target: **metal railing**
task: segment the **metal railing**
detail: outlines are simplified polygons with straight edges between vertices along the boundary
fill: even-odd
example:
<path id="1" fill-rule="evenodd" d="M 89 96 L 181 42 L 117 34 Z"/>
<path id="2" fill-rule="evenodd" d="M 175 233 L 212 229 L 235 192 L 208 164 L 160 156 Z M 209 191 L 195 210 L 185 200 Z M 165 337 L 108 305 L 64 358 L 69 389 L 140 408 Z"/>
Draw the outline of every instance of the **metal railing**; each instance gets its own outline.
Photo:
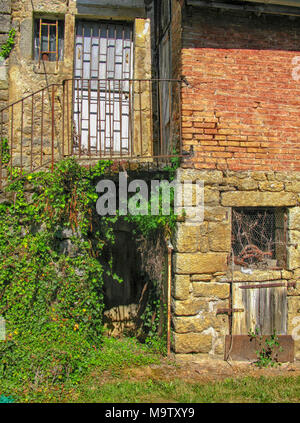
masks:
<path id="1" fill-rule="evenodd" d="M 79 160 L 86 162 L 105 159 L 111 160 L 150 161 L 154 159 L 168 159 L 175 154 L 181 154 L 181 81 L 176 80 L 118 79 L 69 79 L 60 84 L 52 84 L 35 92 L 9 105 L 0 111 L 0 188 L 17 168 L 21 174 L 47 168 L 52 170 L 55 163 L 65 157 L 74 156 Z"/>

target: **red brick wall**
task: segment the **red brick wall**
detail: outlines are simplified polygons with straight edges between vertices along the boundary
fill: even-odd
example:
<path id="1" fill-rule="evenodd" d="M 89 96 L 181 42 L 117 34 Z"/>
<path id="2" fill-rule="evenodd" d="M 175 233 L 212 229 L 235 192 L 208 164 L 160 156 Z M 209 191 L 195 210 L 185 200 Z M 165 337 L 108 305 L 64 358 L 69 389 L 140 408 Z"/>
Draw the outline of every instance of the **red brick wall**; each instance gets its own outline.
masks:
<path id="1" fill-rule="evenodd" d="M 182 55 L 182 73 L 191 84 L 191 88 L 184 88 L 182 95 L 183 135 L 184 149 L 189 150 L 190 145 L 194 146 L 195 155 L 191 162 L 185 166 L 192 165 L 196 168 L 213 168 L 237 170 L 249 169 L 254 170 L 300 170 L 300 81 L 295 81 L 292 77 L 293 66 L 292 59 L 296 56 L 300 56 L 300 19 L 291 20 L 287 17 L 267 16 L 259 16 L 230 12 L 219 13 L 215 11 L 194 8 L 191 16 L 185 16 L 183 26 Z"/>

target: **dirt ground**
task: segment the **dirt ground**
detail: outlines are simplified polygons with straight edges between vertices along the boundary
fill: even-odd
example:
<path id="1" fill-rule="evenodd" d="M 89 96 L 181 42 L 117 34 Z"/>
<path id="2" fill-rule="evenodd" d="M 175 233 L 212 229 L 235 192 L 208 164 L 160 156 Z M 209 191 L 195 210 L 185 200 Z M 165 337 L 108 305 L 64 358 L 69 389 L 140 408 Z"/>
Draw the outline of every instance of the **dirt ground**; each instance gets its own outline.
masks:
<path id="1" fill-rule="evenodd" d="M 256 377 L 265 376 L 300 376 L 300 362 L 290 363 L 283 363 L 274 367 L 264 368 L 260 369 L 254 363 L 244 362 L 216 360 L 209 359 L 193 360 L 172 360 L 165 359 L 165 361 L 158 365 L 154 365 L 124 370 L 123 372 L 129 380 L 168 380 L 181 379 L 188 382 L 201 382 L 205 383 L 231 378 L 250 376 Z"/>

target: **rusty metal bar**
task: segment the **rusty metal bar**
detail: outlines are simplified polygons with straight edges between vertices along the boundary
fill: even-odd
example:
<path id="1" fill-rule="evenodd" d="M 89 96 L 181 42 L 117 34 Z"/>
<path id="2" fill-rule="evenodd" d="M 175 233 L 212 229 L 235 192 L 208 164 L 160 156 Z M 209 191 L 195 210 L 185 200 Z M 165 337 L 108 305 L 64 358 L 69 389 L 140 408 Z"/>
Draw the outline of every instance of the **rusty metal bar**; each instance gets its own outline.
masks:
<path id="1" fill-rule="evenodd" d="M 14 130 L 14 105 L 12 105 L 11 110 L 11 134 L 10 151 L 10 175 L 12 176 L 13 158 L 13 148 Z"/>
<path id="2" fill-rule="evenodd" d="M 179 141 L 180 139 L 179 146 L 179 153 L 181 156 L 183 152 L 182 139 L 182 89 L 181 84 L 178 84 L 177 87 L 176 87 L 179 92 L 178 94 L 179 106 L 178 114 L 179 118 Z"/>
<path id="3" fill-rule="evenodd" d="M 143 133 L 142 126 L 142 102 L 141 85 L 141 81 L 139 81 L 139 104 L 140 126 L 140 142 L 141 151 L 140 153 L 142 157 L 143 155 L 143 138 L 142 131 Z"/>
<path id="4" fill-rule="evenodd" d="M 65 83 L 63 81 L 63 86 L 62 103 L 62 157 L 64 158 L 65 147 L 64 143 L 65 145 Z"/>
<path id="5" fill-rule="evenodd" d="M 167 350 L 168 356 L 170 356 L 171 350 L 171 293 L 172 273 L 172 257 L 173 247 L 169 240 L 168 247 L 168 297 L 167 306 L 168 310 L 167 315 Z"/>
<path id="6" fill-rule="evenodd" d="M 160 131 L 160 154 L 163 154 L 163 141 L 164 143 L 163 134 L 163 124 L 162 103 L 162 90 L 161 83 L 158 83 L 159 101 L 159 106 L 158 104 L 159 109 L 159 113 Z"/>
<path id="7" fill-rule="evenodd" d="M 128 104 L 129 109 L 129 113 L 128 132 L 128 149 L 130 148 L 130 156 L 133 157 L 134 147 L 134 143 L 133 136 L 134 132 L 132 129 L 133 121 L 132 117 L 134 116 L 134 113 L 132 113 L 132 108 L 134 108 L 134 100 L 132 100 L 132 96 L 134 96 L 134 83 L 133 85 L 131 81 L 129 83 L 129 106 Z M 130 143 L 130 147 L 129 146 Z"/>
<path id="8" fill-rule="evenodd" d="M 41 35 L 42 29 L 42 19 L 40 19 L 39 24 L 40 22 L 39 31 L 39 65 L 40 67 L 41 55 L 41 47 L 42 33 Z"/>
<path id="9" fill-rule="evenodd" d="M 71 142 L 70 137 L 70 111 L 69 92 L 69 83 L 68 81 L 66 82 L 67 86 L 67 124 L 67 139 L 68 151 L 68 155 L 72 154 L 71 153 L 71 150 L 73 153 L 73 142 Z M 72 127 L 71 130 L 72 132 Z M 73 108 L 73 105 L 72 106 Z"/>
<path id="10" fill-rule="evenodd" d="M 21 144 L 20 148 L 21 148 L 20 161 L 21 175 L 23 171 L 23 135 L 24 117 L 24 102 L 22 99 L 21 108 Z"/>
<path id="11" fill-rule="evenodd" d="M 41 103 L 42 103 L 41 106 L 41 150 L 40 165 L 42 165 L 43 161 L 43 144 L 44 126 L 44 91 L 42 91 L 41 96 L 42 94 Z"/>
<path id="12" fill-rule="evenodd" d="M 58 25 L 58 20 L 56 20 L 56 68 L 58 68 L 59 52 L 58 53 L 59 45 L 59 41 L 58 36 L 59 38 Z"/>
<path id="13" fill-rule="evenodd" d="M 32 96 L 31 109 L 31 148 L 30 146 L 31 150 L 30 165 L 31 173 L 33 169 L 33 146 L 34 128 L 34 96 Z"/>

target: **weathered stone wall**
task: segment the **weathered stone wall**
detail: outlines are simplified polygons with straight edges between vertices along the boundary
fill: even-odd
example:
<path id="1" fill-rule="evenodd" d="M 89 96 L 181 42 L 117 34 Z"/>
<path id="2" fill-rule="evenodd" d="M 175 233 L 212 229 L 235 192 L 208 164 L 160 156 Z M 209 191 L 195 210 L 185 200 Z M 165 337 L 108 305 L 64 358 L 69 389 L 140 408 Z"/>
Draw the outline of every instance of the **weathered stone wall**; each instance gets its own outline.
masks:
<path id="1" fill-rule="evenodd" d="M 6 42 L 8 37 L 8 33 L 11 27 L 11 0 L 0 0 L 0 46 Z M 1 57 L 0 62 L 0 109 L 4 108 L 7 104 L 8 98 L 8 60 L 4 61 Z"/>
<path id="2" fill-rule="evenodd" d="M 173 243 L 175 247 L 173 265 L 174 276 L 173 283 L 173 350 L 180 355 L 190 353 L 214 357 L 223 356 L 225 335 L 229 333 L 228 315 L 216 315 L 217 308 L 228 308 L 230 304 L 230 283 L 240 281 L 248 281 L 295 282 L 296 286 L 287 288 L 287 325 L 287 334 L 291 335 L 299 324 L 300 300 L 300 285 L 299 281 L 300 267 L 300 174 L 268 171 L 246 171 L 242 172 L 210 170 L 180 169 L 181 181 L 204 181 L 204 222 L 196 226 L 190 226 L 183 222 L 178 224 L 178 231 Z M 285 207 L 287 211 L 287 264 L 282 270 L 260 269 L 253 270 L 251 275 L 244 273 L 237 267 L 232 268 L 229 258 L 231 251 L 231 207 L 251 207 Z M 295 357 L 300 360 L 300 341 L 295 339 Z"/>

